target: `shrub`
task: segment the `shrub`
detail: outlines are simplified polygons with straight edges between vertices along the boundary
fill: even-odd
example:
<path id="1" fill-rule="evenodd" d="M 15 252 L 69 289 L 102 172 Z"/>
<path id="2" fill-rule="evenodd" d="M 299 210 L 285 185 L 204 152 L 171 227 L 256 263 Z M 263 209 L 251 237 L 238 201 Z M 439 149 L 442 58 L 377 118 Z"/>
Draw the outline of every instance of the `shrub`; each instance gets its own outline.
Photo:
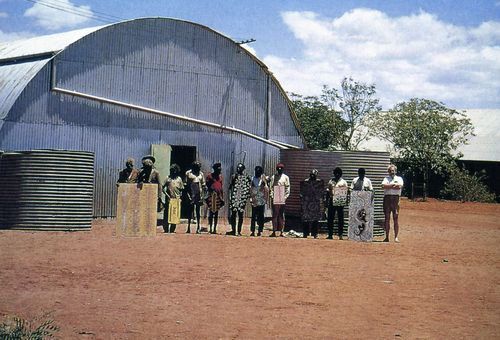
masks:
<path id="1" fill-rule="evenodd" d="M 486 202 L 490 203 L 495 202 L 495 194 L 488 191 L 488 187 L 482 182 L 485 176 L 475 173 L 471 174 L 467 170 L 456 167 L 450 168 L 449 178 L 445 183 L 444 187 L 441 193 L 444 197 L 453 199 L 454 200 L 478 202 Z"/>
<path id="2" fill-rule="evenodd" d="M 17 317 L 8 318 L 0 324 L 0 339 L 11 340 L 41 340 L 53 337 L 55 332 L 59 330 L 58 326 L 54 324 L 54 320 L 50 318 L 50 313 L 45 313 L 40 317 L 36 318 L 32 321 L 28 321 L 24 319 Z"/>

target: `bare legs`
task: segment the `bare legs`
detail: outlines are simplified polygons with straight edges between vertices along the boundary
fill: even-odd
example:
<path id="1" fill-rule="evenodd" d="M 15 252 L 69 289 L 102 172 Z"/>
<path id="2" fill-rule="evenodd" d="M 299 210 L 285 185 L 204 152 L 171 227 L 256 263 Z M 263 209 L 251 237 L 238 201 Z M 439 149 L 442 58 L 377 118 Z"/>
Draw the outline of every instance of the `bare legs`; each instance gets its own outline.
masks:
<path id="1" fill-rule="evenodd" d="M 216 230 L 218 221 L 218 211 L 216 212 L 212 212 L 210 209 L 209 211 L 208 220 L 209 224 L 209 228 L 210 228 L 209 232 L 212 234 L 216 234 Z M 213 230 L 212 228 L 213 226 Z"/>
<path id="2" fill-rule="evenodd" d="M 395 195 L 384 195 L 383 207 L 385 218 L 384 224 L 385 230 L 385 237 L 384 242 L 389 242 L 390 220 L 390 216 L 392 212 L 395 238 L 395 242 L 399 242 L 398 236 L 399 230 L 398 218 L 399 212 L 399 196 Z"/>
<path id="3" fill-rule="evenodd" d="M 200 231 L 200 205 L 196 204 L 192 204 L 190 207 L 190 212 L 188 220 L 188 226 L 186 232 L 186 233 L 190 233 L 191 219 L 192 221 L 193 215 L 193 211 L 196 215 L 197 226 L 196 233 L 199 233 Z"/>
<path id="4" fill-rule="evenodd" d="M 263 231 L 264 223 L 264 217 L 265 205 L 260 205 L 262 206 L 252 207 L 251 230 L 251 236 L 255 236 L 255 225 L 257 221 L 258 228 L 258 232 L 257 236 L 261 236 Z"/>
<path id="5" fill-rule="evenodd" d="M 274 205 L 273 203 L 272 209 L 273 208 L 272 215 L 273 233 L 269 236 L 274 237 L 276 236 L 276 231 L 280 231 L 280 236 L 283 236 L 283 232 L 285 221 L 284 217 L 285 205 Z"/>

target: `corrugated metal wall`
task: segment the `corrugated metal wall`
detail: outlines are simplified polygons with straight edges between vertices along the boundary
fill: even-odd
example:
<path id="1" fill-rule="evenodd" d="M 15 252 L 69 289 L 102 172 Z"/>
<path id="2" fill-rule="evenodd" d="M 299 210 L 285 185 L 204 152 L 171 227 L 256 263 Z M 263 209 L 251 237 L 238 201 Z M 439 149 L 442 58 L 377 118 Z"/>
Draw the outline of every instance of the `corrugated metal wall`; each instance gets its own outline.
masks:
<path id="1" fill-rule="evenodd" d="M 268 95 L 267 85 L 268 75 L 263 67 L 232 41 L 205 27 L 182 21 L 167 19 L 142 19 L 109 26 L 90 34 L 71 45 L 54 58 L 57 87 L 144 106 L 238 128 L 266 138 L 266 115 Z M 37 74 L 20 95 L 0 127 L 0 150 L 22 150 L 49 148 L 81 150 L 95 153 L 95 185 L 94 216 L 114 216 L 116 209 L 116 178 L 127 157 L 134 157 L 139 164 L 142 156 L 149 153 L 151 144 L 162 144 L 195 146 L 204 171 L 210 171 L 212 162 L 221 161 L 228 182 L 231 168 L 238 160 L 236 154 L 247 151 L 246 163 L 249 173 L 253 173 L 253 167 L 261 163 L 270 174 L 279 158 L 279 150 L 249 137 L 153 114 L 50 91 L 51 67 L 50 62 Z M 270 138 L 301 146 L 302 142 L 293 122 L 284 95 L 272 81 Z"/>
<path id="2" fill-rule="evenodd" d="M 25 152 L 7 153 L 0 155 L 0 206 L 0 228 L 19 229 L 57 230 L 78 229 L 90 229 L 92 221 L 94 174 L 94 157 L 92 153 L 88 152 L 61 150 L 34 150 Z"/>
<path id="3" fill-rule="evenodd" d="M 213 32 L 192 24 L 171 20 L 156 20 L 152 19 L 135 25 L 116 25 L 102 30 L 84 38 L 57 56 L 55 60 L 57 72 L 57 86 L 67 89 L 104 97 L 222 124 L 241 128 L 263 137 L 265 131 L 263 118 L 266 108 L 267 86 L 267 74 L 235 43 Z M 289 118 L 289 112 L 284 105 L 276 105 L 276 116 Z M 293 134 L 298 134 L 290 119 L 281 119 Z"/>
<path id="4" fill-rule="evenodd" d="M 285 173 L 290 177 L 291 185 L 291 193 L 286 206 L 286 214 L 292 217 L 300 218 L 301 210 L 299 192 L 300 182 L 309 177 L 309 173 L 313 168 L 319 171 L 318 177 L 324 180 L 326 185 L 332 176 L 333 169 L 338 166 L 343 169 L 343 177 L 350 185 L 353 179 L 358 176 L 357 171 L 360 168 L 366 168 L 366 177 L 370 179 L 374 188 L 375 200 L 374 210 L 375 224 L 374 233 L 378 235 L 383 234 L 383 223 L 384 217 L 382 205 L 383 201 L 383 191 L 381 184 L 384 177 L 387 176 L 387 167 L 390 163 L 389 153 L 383 152 L 351 151 L 335 151 L 329 152 L 325 151 L 305 150 L 281 150 L 280 155 L 280 159 L 285 165 Z M 348 208 L 346 211 L 345 221 L 347 226 L 348 218 Z"/>

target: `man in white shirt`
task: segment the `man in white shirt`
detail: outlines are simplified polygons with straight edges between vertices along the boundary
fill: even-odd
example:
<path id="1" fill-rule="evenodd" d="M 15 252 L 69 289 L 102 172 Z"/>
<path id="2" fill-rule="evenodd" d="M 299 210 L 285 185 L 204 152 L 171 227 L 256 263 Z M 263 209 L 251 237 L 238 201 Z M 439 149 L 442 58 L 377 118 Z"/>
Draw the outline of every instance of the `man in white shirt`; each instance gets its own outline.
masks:
<path id="1" fill-rule="evenodd" d="M 290 194 L 290 181 L 288 176 L 283 173 L 284 169 L 284 164 L 279 162 L 276 166 L 276 174 L 273 175 L 270 180 L 270 196 L 272 204 L 272 219 L 273 231 L 270 237 L 276 237 L 276 231 L 280 231 L 280 236 L 284 236 L 283 233 L 285 222 L 284 216 L 286 200 Z"/>
<path id="2" fill-rule="evenodd" d="M 358 171 L 358 177 L 354 178 L 351 184 L 351 190 L 356 191 L 373 191 L 373 187 L 370 179 L 364 176 L 366 172 L 364 168 L 359 168 Z"/>
<path id="3" fill-rule="evenodd" d="M 388 165 L 388 176 L 384 178 L 382 182 L 382 186 L 384 190 L 384 194 L 383 207 L 385 218 L 385 237 L 384 242 L 389 242 L 390 218 L 391 211 L 393 215 L 394 232 L 395 236 L 395 242 L 399 242 L 398 236 L 399 228 L 398 222 L 399 208 L 399 199 L 401 194 L 401 190 L 404 183 L 401 177 L 396 175 L 397 167 L 393 164 Z"/>

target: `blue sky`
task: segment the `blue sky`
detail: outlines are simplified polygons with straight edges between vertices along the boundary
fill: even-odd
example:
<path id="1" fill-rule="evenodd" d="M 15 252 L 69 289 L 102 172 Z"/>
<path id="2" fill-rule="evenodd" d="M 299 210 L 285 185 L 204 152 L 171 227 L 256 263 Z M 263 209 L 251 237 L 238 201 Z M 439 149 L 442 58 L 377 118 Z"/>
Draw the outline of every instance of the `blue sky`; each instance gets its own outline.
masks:
<path id="1" fill-rule="evenodd" d="M 61 32 L 139 17 L 157 16 L 178 18 L 206 25 L 236 40 L 253 38 L 258 41 L 248 45 L 249 49 L 268 66 L 287 91 L 308 95 L 319 95 L 323 84 L 337 88 L 343 76 L 350 76 L 357 80 L 376 84 L 378 95 L 385 110 L 396 103 L 414 97 L 435 99 L 455 108 L 500 108 L 500 0 L 461 1 L 457 0 L 395 1 L 391 0 L 379 1 L 291 1 L 225 1 L 151 0 L 147 1 L 89 0 L 0 0 L 0 43 L 22 38 Z M 65 8 L 63 12 L 52 7 Z"/>

